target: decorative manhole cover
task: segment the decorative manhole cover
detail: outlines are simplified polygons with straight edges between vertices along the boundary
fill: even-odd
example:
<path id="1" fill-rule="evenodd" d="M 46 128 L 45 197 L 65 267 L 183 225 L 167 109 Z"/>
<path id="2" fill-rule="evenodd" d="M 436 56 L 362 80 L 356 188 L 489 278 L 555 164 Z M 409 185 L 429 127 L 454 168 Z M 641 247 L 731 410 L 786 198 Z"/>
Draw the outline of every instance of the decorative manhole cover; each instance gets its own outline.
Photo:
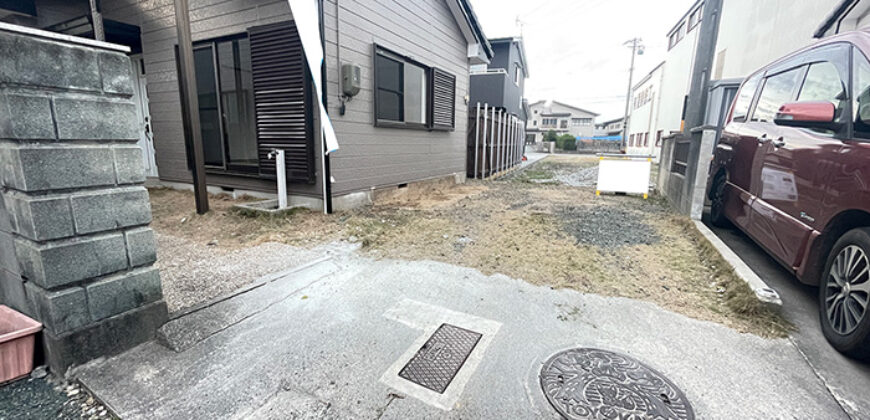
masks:
<path id="1" fill-rule="evenodd" d="M 423 346 L 399 373 L 400 377 L 439 393 L 443 393 L 447 388 L 481 338 L 481 334 L 448 324 L 442 324 Z"/>
<path id="2" fill-rule="evenodd" d="M 616 353 L 595 349 L 580 348 L 563 351 L 553 356 L 544 364 L 540 375 L 541 385 L 548 400 L 561 415 L 568 419 L 694 419 L 694 413 L 685 395 L 669 380 L 651 368 L 632 358 Z"/>

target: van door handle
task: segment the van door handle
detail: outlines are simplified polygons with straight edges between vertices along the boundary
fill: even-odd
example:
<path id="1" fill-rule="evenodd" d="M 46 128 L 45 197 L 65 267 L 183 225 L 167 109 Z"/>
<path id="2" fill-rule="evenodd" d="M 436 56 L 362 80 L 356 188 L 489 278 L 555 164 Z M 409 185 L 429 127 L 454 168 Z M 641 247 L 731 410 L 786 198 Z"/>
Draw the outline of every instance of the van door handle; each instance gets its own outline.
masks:
<path id="1" fill-rule="evenodd" d="M 785 146 L 787 144 L 786 143 L 783 137 L 779 137 L 778 139 L 772 141 L 772 145 L 776 148 L 780 148 Z"/>

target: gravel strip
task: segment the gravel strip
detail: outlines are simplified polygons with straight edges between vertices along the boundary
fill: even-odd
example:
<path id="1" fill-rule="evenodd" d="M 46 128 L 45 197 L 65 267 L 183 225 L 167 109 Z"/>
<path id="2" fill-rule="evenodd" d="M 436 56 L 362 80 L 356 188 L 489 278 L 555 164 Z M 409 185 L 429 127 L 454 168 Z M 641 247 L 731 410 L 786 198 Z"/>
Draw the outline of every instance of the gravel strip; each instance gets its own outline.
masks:
<path id="1" fill-rule="evenodd" d="M 598 166 L 582 169 L 575 171 L 560 171 L 555 174 L 555 179 L 561 183 L 569 186 L 578 187 L 594 187 L 597 185 L 598 173 Z"/>
<path id="2" fill-rule="evenodd" d="M 263 276 L 298 266 L 320 257 L 322 253 L 278 243 L 266 243 L 238 250 L 227 250 L 212 242 L 212 245 L 197 243 L 187 239 L 158 233 L 158 266 L 161 271 L 164 297 L 171 313 L 209 300 L 231 292 Z"/>
<path id="3" fill-rule="evenodd" d="M 31 377 L 0 386 L 0 419 L 110 419 L 114 417 L 91 396 L 76 384 L 69 384 L 51 376 L 40 378 Z"/>
<path id="4" fill-rule="evenodd" d="M 644 214 L 636 211 L 627 211 L 612 205 L 600 205 L 587 207 L 565 207 L 558 212 L 567 232 L 573 235 L 578 243 L 610 249 L 628 245 L 650 245 L 660 242 L 661 239 L 653 227 L 644 222 Z"/>

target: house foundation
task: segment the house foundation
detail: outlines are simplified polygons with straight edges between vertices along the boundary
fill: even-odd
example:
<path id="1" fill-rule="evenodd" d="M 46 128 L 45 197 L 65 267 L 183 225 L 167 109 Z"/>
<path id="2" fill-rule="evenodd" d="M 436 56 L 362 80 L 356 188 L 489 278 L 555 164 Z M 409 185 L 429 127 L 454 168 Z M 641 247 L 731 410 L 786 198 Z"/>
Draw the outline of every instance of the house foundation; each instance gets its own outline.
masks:
<path id="1" fill-rule="evenodd" d="M 150 338 L 167 317 L 156 260 L 156 241 L 150 228 L 151 214 L 141 150 L 136 144 L 139 137 L 130 61 L 125 47 L 4 24 L 0 29 L 0 141 L 0 301 L 44 323 L 42 342 L 46 360 L 54 372 L 62 374 L 71 366 L 123 351 Z"/>

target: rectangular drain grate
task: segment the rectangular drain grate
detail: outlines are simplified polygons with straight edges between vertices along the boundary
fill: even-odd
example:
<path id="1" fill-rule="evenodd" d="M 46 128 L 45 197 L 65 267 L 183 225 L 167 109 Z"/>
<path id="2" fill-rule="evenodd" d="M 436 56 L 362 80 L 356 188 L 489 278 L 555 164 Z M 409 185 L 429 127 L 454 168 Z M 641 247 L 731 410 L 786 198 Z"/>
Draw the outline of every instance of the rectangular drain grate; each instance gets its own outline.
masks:
<path id="1" fill-rule="evenodd" d="M 399 373 L 400 377 L 436 392 L 443 394 L 467 359 L 481 338 L 481 334 L 448 324 L 442 324 L 423 346 Z"/>

